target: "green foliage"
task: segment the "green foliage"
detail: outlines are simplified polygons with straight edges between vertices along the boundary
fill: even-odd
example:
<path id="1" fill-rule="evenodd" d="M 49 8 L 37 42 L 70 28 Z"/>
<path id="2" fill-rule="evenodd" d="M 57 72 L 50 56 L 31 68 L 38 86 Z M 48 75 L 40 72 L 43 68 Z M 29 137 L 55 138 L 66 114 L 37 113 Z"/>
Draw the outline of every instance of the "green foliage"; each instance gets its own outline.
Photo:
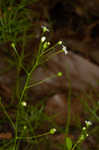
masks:
<path id="1" fill-rule="evenodd" d="M 0 16 L 0 43 L 12 41 L 17 42 L 22 41 L 22 38 L 24 34 L 24 32 L 28 31 L 29 27 L 30 29 L 31 23 L 29 19 L 30 13 L 30 12 L 28 8 L 25 8 L 25 4 L 26 5 L 24 2 L 26 1 L 21 1 L 21 2 L 17 4 L 15 0 L 10 1 L 10 0 L 5 1 L 5 2 L 2 0 L 0 2 L 1 5 L 0 6 L 1 15 Z"/>
<path id="2" fill-rule="evenodd" d="M 68 137 L 66 137 L 66 144 L 67 150 L 71 150 L 72 148 L 72 140 Z"/>

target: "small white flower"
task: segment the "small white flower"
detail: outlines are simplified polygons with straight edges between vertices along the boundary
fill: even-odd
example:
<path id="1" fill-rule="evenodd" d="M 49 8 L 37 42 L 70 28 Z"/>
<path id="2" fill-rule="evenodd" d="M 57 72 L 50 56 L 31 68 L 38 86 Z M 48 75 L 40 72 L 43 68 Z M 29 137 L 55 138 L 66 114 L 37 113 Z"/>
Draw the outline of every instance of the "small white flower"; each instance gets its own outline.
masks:
<path id="1" fill-rule="evenodd" d="M 21 101 L 21 105 L 25 107 L 27 106 L 27 104 L 24 100 L 22 103 Z"/>
<path id="2" fill-rule="evenodd" d="M 43 30 L 43 32 L 49 32 L 49 30 L 46 26 L 42 25 L 41 27 Z"/>
<path id="3" fill-rule="evenodd" d="M 87 127 L 88 125 L 88 127 L 92 125 L 92 122 L 91 121 L 87 121 L 86 119 L 85 123 Z"/>
<path id="4" fill-rule="evenodd" d="M 46 37 L 44 36 L 42 37 L 41 38 L 41 42 L 43 43 L 46 39 Z"/>
<path id="5" fill-rule="evenodd" d="M 68 54 L 67 47 L 63 45 L 62 46 L 62 49 L 64 52 L 66 56 Z"/>

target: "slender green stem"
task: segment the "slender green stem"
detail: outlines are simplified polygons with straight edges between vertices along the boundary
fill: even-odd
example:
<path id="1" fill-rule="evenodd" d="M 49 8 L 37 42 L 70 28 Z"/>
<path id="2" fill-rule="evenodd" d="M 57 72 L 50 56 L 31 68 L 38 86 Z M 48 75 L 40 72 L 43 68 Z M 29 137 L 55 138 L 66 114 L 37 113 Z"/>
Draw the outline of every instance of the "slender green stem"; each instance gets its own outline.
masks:
<path id="1" fill-rule="evenodd" d="M 67 115 L 67 121 L 65 131 L 66 137 L 68 135 L 70 122 L 71 118 L 71 83 L 68 71 L 68 67 L 67 70 L 67 75 L 69 87 L 69 90 L 67 104 L 67 112 L 68 110 Z"/>
<path id="2" fill-rule="evenodd" d="M 70 122 L 71 116 L 71 98 L 69 97 L 67 102 L 68 112 L 67 117 L 67 121 L 65 130 L 65 134 L 68 135 Z"/>
<path id="3" fill-rule="evenodd" d="M 52 76 L 47 78 L 43 80 L 41 80 L 28 86 L 27 88 L 30 88 L 38 85 L 43 83 L 44 82 L 48 81 L 48 80 L 52 79 L 58 75 L 52 75 Z"/>
<path id="4" fill-rule="evenodd" d="M 47 53 L 53 49 L 57 46 L 57 42 L 55 45 L 49 48 L 43 52 L 42 51 L 41 56 Z"/>
<path id="5" fill-rule="evenodd" d="M 57 55 L 63 52 L 63 50 L 60 50 L 52 54 L 46 59 L 44 59 L 46 60 L 42 62 L 44 63 L 45 62 L 52 58 L 52 57 Z"/>
<path id="6" fill-rule="evenodd" d="M 72 149 L 70 150 L 75 150 L 76 146 L 77 148 L 78 143 L 75 143 Z"/>
<path id="7" fill-rule="evenodd" d="M 17 139 L 30 140 L 34 138 L 39 138 L 43 136 L 46 136 L 50 134 L 50 132 L 47 132 L 36 136 L 26 137 L 17 137 Z"/>
<path id="8" fill-rule="evenodd" d="M 14 123 L 8 113 L 5 108 L 1 102 L 1 96 L 0 99 L 0 103 L 3 110 L 6 116 L 10 122 L 13 128 L 15 129 L 15 127 Z"/>
<path id="9" fill-rule="evenodd" d="M 31 85 L 29 86 L 30 81 L 32 74 L 36 68 L 37 68 L 40 63 L 40 60 L 42 52 L 42 43 L 43 45 L 42 41 L 39 46 L 38 54 L 36 58 L 36 60 L 31 69 L 30 72 L 27 73 L 27 75 L 26 79 L 25 84 L 22 91 L 20 96 L 19 101 L 18 107 L 16 115 L 16 123 L 15 138 L 15 146 L 16 148 L 16 143 L 17 139 L 22 139 L 25 137 L 18 137 L 18 121 L 19 111 L 20 105 L 22 101 L 24 98 L 25 93 L 26 93 L 28 88 L 34 85 Z M 29 138 L 29 139 L 33 138 L 37 138 L 42 136 L 50 134 L 48 133 L 50 132 L 46 133 L 45 133 L 41 135 L 30 137 L 28 137 L 25 139 Z M 48 51 L 54 48 L 54 47 L 50 47 L 52 48 L 48 49 Z M 42 82 L 41 80 L 38 84 L 42 83 Z M 43 83 L 45 81 L 44 79 Z M 56 45 L 57 45 L 56 43 L 55 47 Z M 46 80 L 48 80 L 47 78 Z"/>
<path id="10" fill-rule="evenodd" d="M 23 89 L 19 100 L 18 108 L 21 108 L 20 107 L 20 105 L 23 99 L 25 94 L 31 78 L 31 76 L 33 72 L 37 67 L 38 66 L 40 57 L 38 56 L 36 60 L 35 64 L 32 68 L 31 70 L 27 75 L 26 81 Z M 16 124 L 15 137 L 15 148 L 16 146 L 17 137 L 18 131 L 18 125 L 17 121 L 18 123 L 19 110 L 19 109 L 18 109 L 16 114 Z"/>

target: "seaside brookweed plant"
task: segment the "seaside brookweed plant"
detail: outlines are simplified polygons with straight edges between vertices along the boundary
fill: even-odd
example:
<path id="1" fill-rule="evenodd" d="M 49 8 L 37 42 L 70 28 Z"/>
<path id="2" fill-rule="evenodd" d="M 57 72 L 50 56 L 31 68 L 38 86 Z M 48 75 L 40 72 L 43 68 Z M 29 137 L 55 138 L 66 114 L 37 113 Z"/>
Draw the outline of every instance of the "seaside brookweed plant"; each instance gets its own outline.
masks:
<path id="1" fill-rule="evenodd" d="M 32 74 L 35 70 L 41 63 L 42 55 L 43 57 L 46 53 L 48 54 L 50 54 L 48 53 L 52 51 L 52 55 L 54 53 L 55 55 L 58 54 L 58 52 L 55 52 L 55 47 L 58 45 L 62 45 L 62 48 L 64 49 L 59 50 L 59 53 L 62 52 L 64 51 L 65 53 L 66 49 L 64 45 L 63 47 L 62 41 L 57 42 L 54 46 L 49 46 L 52 44 L 48 41 L 47 40 L 47 39 L 45 35 L 44 36 L 45 32 L 49 32 L 49 29 L 47 27 L 43 26 L 40 28 L 42 28 L 43 34 L 42 34 L 40 42 L 39 47 L 36 58 L 34 62 L 34 64 L 32 64 L 32 66 L 30 70 L 31 71 L 26 71 L 26 76 L 27 74 L 26 78 L 25 83 L 20 95 L 19 102 L 18 106 L 24 107 L 28 106 L 27 105 L 27 102 L 24 100 L 25 96 L 25 95 L 27 92 L 27 91 L 29 88 L 40 84 L 47 80 L 51 79 L 49 78 L 58 77 L 56 76 L 60 77 L 62 76 L 62 72 L 59 72 L 51 77 L 49 77 L 43 81 L 38 81 L 36 84 L 30 85 L 30 81 Z M 18 125 L 19 127 L 18 117 L 20 113 L 20 109 L 19 109 L 20 107 L 17 109 L 16 118 L 16 122 L 15 124 L 16 128 L 15 133 L 15 146 L 17 143 L 17 139 L 21 139 L 24 137 L 21 137 L 22 136 L 18 134 Z M 37 138 L 42 136 L 44 135 L 53 134 L 57 131 L 56 130 L 54 127 L 53 129 L 49 129 L 51 130 L 47 133 L 45 133 L 41 135 L 33 136 L 34 137 L 32 138 Z M 14 43 L 12 43 L 11 46 L 13 49 L 15 53 L 18 58 L 18 60 L 20 60 L 19 57 L 21 57 L 18 53 L 18 52 Z M 24 65 L 22 61 L 21 64 L 22 62 L 22 67 L 24 70 Z M 30 138 L 31 140 L 32 137 L 29 137 L 28 139 Z M 26 137 L 23 138 L 26 139 L 28 138 Z M 24 129 L 28 130 L 26 128 Z M 54 48 L 54 52 L 53 50 Z M 23 126 L 25 127 L 27 126 Z"/>
<path id="2" fill-rule="evenodd" d="M 44 35 L 41 37 L 40 44 L 36 58 L 35 62 L 31 68 L 31 70 L 27 72 L 27 76 L 26 79 L 25 84 L 21 93 L 19 101 L 19 105 L 21 105 L 21 108 L 27 106 L 27 102 L 24 99 L 25 93 L 26 93 L 28 88 L 38 85 L 46 81 L 47 80 L 51 80 L 49 79 L 59 76 L 57 77 L 61 77 L 63 75 L 62 72 L 58 72 L 57 74 L 52 76 L 53 77 L 49 77 L 43 81 L 42 80 L 32 85 L 30 85 L 30 81 L 32 74 L 35 70 L 40 64 L 40 63 L 42 56 L 46 54 L 46 52 L 50 52 L 51 50 L 53 53 L 53 48 L 54 49 L 56 45 L 58 45 L 62 46 L 61 50 L 58 52 L 64 52 L 65 55 L 69 54 L 68 53 L 67 48 L 63 43 L 62 41 L 58 41 L 55 46 L 49 47 L 51 44 L 47 39 L 45 35 Z M 25 136 L 21 136 L 21 133 L 19 136 L 18 132 L 19 128 L 18 130 L 18 117 L 20 113 L 20 111 L 18 108 L 17 113 L 15 127 L 16 131 L 15 138 L 15 145 L 17 144 L 17 140 L 24 140 L 22 139 L 27 140 L 27 139 L 29 140 L 38 138 L 49 135 L 49 134 L 54 135 L 56 133 L 56 129 L 55 128 L 51 128 L 48 132 L 43 133 L 39 135 L 34 135 L 29 137 Z M 77 146 L 77 145 L 82 143 L 88 136 L 88 134 L 87 129 L 93 124 L 89 121 L 85 121 L 85 125 L 82 129 L 81 134 L 78 139 L 76 143 L 73 147 L 72 150 L 74 150 Z M 17 57 L 20 57 L 17 51 L 16 47 L 14 43 L 12 43 L 11 46 L 14 50 L 15 54 L 16 52 Z M 44 33 L 50 31 L 44 26 L 43 25 L 42 29 Z M 23 127 L 23 128 L 26 132 L 28 129 L 28 128 L 25 124 Z M 71 147 L 72 146 L 72 142 L 70 142 L 70 139 L 67 139 L 67 145 L 71 143 Z M 57 53 L 54 52 L 56 55 Z M 68 147 L 69 149 L 69 146 Z"/>

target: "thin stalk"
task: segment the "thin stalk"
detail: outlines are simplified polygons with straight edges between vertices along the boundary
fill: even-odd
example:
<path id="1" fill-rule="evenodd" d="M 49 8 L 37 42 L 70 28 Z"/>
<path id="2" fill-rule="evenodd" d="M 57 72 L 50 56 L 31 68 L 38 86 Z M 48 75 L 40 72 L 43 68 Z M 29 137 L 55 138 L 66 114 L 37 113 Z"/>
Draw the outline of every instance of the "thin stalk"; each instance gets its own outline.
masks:
<path id="1" fill-rule="evenodd" d="M 71 117 L 71 92 L 69 92 L 69 96 L 67 102 L 68 111 L 67 116 L 67 121 L 65 131 L 66 136 L 67 136 L 69 132 L 69 128 Z"/>
<path id="2" fill-rule="evenodd" d="M 46 136 L 50 134 L 50 132 L 47 132 L 36 136 L 26 137 L 17 137 L 17 139 L 28 140 L 30 140 L 34 138 L 35 140 L 35 138 L 39 138 L 43 136 Z"/>
<path id="3" fill-rule="evenodd" d="M 15 129 L 15 126 L 13 121 L 12 120 L 10 116 L 1 102 L 1 96 L 0 99 L 0 103 L 3 110 L 3 111 L 10 122 L 13 128 Z"/>
<path id="4" fill-rule="evenodd" d="M 53 49 L 57 46 L 57 42 L 55 45 L 49 48 L 43 52 L 42 52 L 40 56 L 41 56 L 47 53 Z"/>
<path id="5" fill-rule="evenodd" d="M 32 74 L 37 67 L 38 67 L 40 58 L 41 44 L 40 45 L 37 58 L 35 63 L 29 73 L 27 73 L 27 77 L 26 80 L 24 87 L 21 93 L 21 95 L 19 101 L 18 108 L 20 108 L 20 105 L 23 99 L 25 94 L 30 81 L 31 77 Z M 17 110 L 16 119 L 16 124 L 15 137 L 15 148 L 16 146 L 17 137 L 18 131 L 18 123 L 17 125 L 19 113 L 19 109 Z"/>
<path id="6" fill-rule="evenodd" d="M 77 148 L 78 143 L 79 142 L 75 143 L 75 144 L 71 150 L 75 150 L 76 146 Z"/>
<path id="7" fill-rule="evenodd" d="M 69 87 L 69 90 L 67 102 L 67 121 L 65 131 L 65 135 L 67 136 L 69 132 L 69 129 L 71 117 L 71 83 L 68 71 L 68 67 L 67 70 L 67 75 Z"/>
<path id="8" fill-rule="evenodd" d="M 47 78 L 43 80 L 41 80 L 28 86 L 27 88 L 30 88 L 36 86 L 45 82 L 51 79 L 52 79 L 58 75 L 52 75 L 52 76 Z"/>
<path id="9" fill-rule="evenodd" d="M 51 55 L 46 59 L 45 60 L 43 63 L 49 60 L 50 58 L 51 60 L 51 57 L 58 55 L 58 54 L 63 52 L 63 50 L 60 50 Z"/>

